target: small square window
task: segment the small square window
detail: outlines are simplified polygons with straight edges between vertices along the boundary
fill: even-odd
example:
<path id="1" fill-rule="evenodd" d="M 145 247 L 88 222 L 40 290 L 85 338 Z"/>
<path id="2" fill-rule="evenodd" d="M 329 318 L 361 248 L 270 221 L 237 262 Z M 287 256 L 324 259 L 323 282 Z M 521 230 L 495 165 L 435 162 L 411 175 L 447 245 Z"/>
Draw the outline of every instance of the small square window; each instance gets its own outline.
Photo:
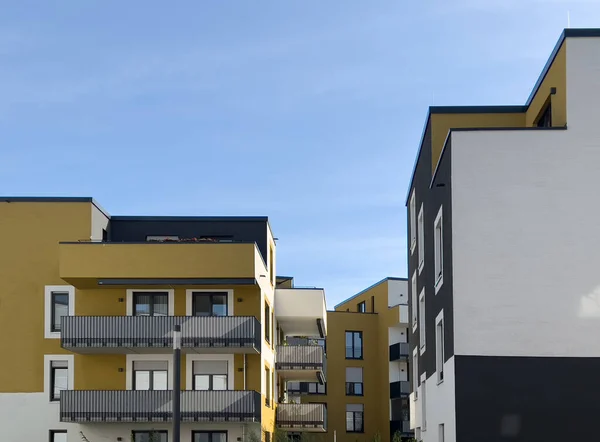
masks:
<path id="1" fill-rule="evenodd" d="M 49 442 L 67 442 L 67 430 L 50 430 L 49 437 Z"/>

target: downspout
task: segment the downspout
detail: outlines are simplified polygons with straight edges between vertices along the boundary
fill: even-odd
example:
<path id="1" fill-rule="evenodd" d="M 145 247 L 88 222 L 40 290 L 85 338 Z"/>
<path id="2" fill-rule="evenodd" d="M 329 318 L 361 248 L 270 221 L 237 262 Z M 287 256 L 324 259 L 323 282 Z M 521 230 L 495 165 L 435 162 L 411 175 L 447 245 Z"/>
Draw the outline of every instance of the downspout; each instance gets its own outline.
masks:
<path id="1" fill-rule="evenodd" d="M 246 380 L 247 376 L 246 372 L 247 362 L 247 354 L 244 353 L 243 366 L 243 389 L 245 392 L 246 388 Z"/>

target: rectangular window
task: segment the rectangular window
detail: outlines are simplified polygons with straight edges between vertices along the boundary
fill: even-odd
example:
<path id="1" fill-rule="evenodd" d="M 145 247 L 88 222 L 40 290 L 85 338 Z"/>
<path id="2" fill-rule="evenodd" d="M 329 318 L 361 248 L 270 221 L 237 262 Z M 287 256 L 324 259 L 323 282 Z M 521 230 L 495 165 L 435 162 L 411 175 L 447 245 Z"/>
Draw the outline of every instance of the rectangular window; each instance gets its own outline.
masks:
<path id="1" fill-rule="evenodd" d="M 363 359 L 363 337 L 361 331 L 346 331 L 345 335 L 346 343 L 346 359 Z"/>
<path id="2" fill-rule="evenodd" d="M 193 390 L 228 390 L 228 361 L 193 361 Z"/>
<path id="3" fill-rule="evenodd" d="M 375 313 L 375 297 L 373 296 L 371 296 L 371 312 L 374 313 Z"/>
<path id="4" fill-rule="evenodd" d="M 269 368 L 265 368 L 265 384 L 266 388 L 265 393 L 265 402 L 267 407 L 270 407 L 271 401 L 271 379 L 270 370 Z"/>
<path id="5" fill-rule="evenodd" d="M 413 352 L 412 375 L 412 388 L 414 395 L 414 400 L 418 400 L 418 383 L 419 375 L 418 362 L 418 358 L 417 349 L 415 348 Z"/>
<path id="6" fill-rule="evenodd" d="M 444 365 L 444 328 L 443 313 L 439 319 L 436 324 L 436 367 L 438 383 L 443 381 L 444 377 L 444 371 L 443 373 Z"/>
<path id="7" fill-rule="evenodd" d="M 271 279 L 270 277 L 272 285 L 275 285 L 276 283 L 275 263 L 274 256 L 274 251 L 272 246 L 270 246 L 269 249 L 269 268 Z"/>
<path id="8" fill-rule="evenodd" d="M 321 384 L 317 382 L 309 382 L 308 385 L 308 393 L 311 394 L 326 394 L 326 384 Z"/>
<path id="9" fill-rule="evenodd" d="M 442 207 L 440 209 L 434 223 L 434 273 L 436 292 L 442 284 L 443 280 L 443 233 L 442 229 L 443 227 L 442 223 L 443 219 L 442 214 Z"/>
<path id="10" fill-rule="evenodd" d="M 265 315 L 264 324 L 265 339 L 269 344 L 270 342 L 270 338 L 271 328 L 270 324 L 271 316 L 270 308 L 269 304 L 265 301 L 264 308 L 264 317 Z"/>
<path id="11" fill-rule="evenodd" d="M 423 205 L 421 205 L 420 210 L 418 216 L 418 225 L 417 229 L 418 235 L 418 259 L 419 265 L 418 263 L 419 273 L 420 273 L 424 265 L 425 246 L 424 239 L 424 222 Z"/>
<path id="12" fill-rule="evenodd" d="M 61 332 L 61 327 L 62 317 L 69 315 L 69 292 L 51 292 L 51 332 Z"/>
<path id="13" fill-rule="evenodd" d="M 415 190 L 413 190 L 410 199 L 409 206 L 410 228 L 410 245 L 411 255 L 413 252 L 417 241 L 416 228 L 416 201 Z"/>
<path id="14" fill-rule="evenodd" d="M 426 411 L 427 413 L 426 404 L 426 381 L 424 378 L 421 383 L 421 389 L 422 393 L 421 402 L 422 412 L 421 416 L 422 418 L 421 427 L 422 431 L 426 431 L 427 426 Z"/>
<path id="15" fill-rule="evenodd" d="M 228 316 L 227 303 L 227 292 L 193 292 L 192 297 L 192 316 Z"/>
<path id="16" fill-rule="evenodd" d="M 132 431 L 132 442 L 168 442 L 168 432 L 165 430 L 158 431 L 156 430 L 149 430 L 145 431 Z"/>
<path id="17" fill-rule="evenodd" d="M 411 281 L 411 303 L 412 317 L 412 321 L 413 331 L 417 327 L 418 321 L 418 316 L 417 293 L 417 274 L 418 273 L 414 272 Z"/>
<path id="18" fill-rule="evenodd" d="M 346 367 L 346 395 L 352 395 L 363 396 L 363 368 L 359 367 Z"/>
<path id="19" fill-rule="evenodd" d="M 60 392 L 68 389 L 68 361 L 52 361 L 50 364 L 50 401 L 58 401 L 60 398 Z"/>
<path id="20" fill-rule="evenodd" d="M 363 300 L 363 302 L 358 303 L 357 307 L 357 311 L 361 313 L 365 313 L 366 311 L 366 304 Z"/>
<path id="21" fill-rule="evenodd" d="M 271 442 L 271 433 L 269 431 L 265 431 L 265 442 Z"/>
<path id="22" fill-rule="evenodd" d="M 49 436 L 49 442 L 67 442 L 67 430 L 50 430 Z"/>
<path id="23" fill-rule="evenodd" d="M 133 361 L 133 381 L 132 385 L 134 390 L 168 390 L 168 365 L 167 361 Z"/>
<path id="24" fill-rule="evenodd" d="M 133 296 L 133 312 L 134 316 L 168 316 L 168 292 L 136 292 Z"/>
<path id="25" fill-rule="evenodd" d="M 438 441 L 440 442 L 444 442 L 445 440 L 445 431 L 444 424 L 439 424 L 439 428 L 438 433 L 439 434 Z"/>
<path id="26" fill-rule="evenodd" d="M 419 330 L 420 343 L 421 353 L 425 351 L 426 339 L 426 328 L 425 305 L 425 290 L 423 289 L 419 296 L 419 321 L 420 325 Z"/>
<path id="27" fill-rule="evenodd" d="M 346 431 L 356 433 L 364 433 L 364 404 L 346 404 Z"/>
<path id="28" fill-rule="evenodd" d="M 192 431 L 192 438 L 193 442 L 227 442 L 227 432 L 225 431 L 210 432 L 204 431 Z"/>
<path id="29" fill-rule="evenodd" d="M 549 100 L 546 106 L 540 114 L 535 125 L 538 127 L 552 127 L 552 112 L 551 103 Z"/>

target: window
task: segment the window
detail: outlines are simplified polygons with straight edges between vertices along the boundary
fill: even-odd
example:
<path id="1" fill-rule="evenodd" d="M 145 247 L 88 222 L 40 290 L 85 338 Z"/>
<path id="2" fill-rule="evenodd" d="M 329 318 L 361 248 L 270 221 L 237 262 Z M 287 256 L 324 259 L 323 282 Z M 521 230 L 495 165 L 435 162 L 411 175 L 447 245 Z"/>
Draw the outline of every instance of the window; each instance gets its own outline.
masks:
<path id="1" fill-rule="evenodd" d="M 265 367 L 265 384 L 266 388 L 265 393 L 265 400 L 266 406 L 270 407 L 271 399 L 271 380 L 270 369 Z"/>
<path id="2" fill-rule="evenodd" d="M 411 281 L 411 303 L 412 317 L 412 321 L 413 331 L 417 326 L 418 322 L 417 317 L 418 312 L 417 303 L 417 275 L 414 271 Z"/>
<path id="3" fill-rule="evenodd" d="M 542 111 L 536 123 L 537 128 L 538 127 L 552 127 L 552 112 L 551 105 L 550 101 L 549 101 L 545 108 Z"/>
<path id="4" fill-rule="evenodd" d="M 274 257 L 274 253 L 273 246 L 269 246 L 269 268 L 271 279 L 271 284 L 274 285 L 276 284 L 275 262 Z"/>
<path id="5" fill-rule="evenodd" d="M 421 384 L 422 395 L 421 400 L 422 413 L 421 415 L 422 419 L 421 426 L 422 431 L 426 431 L 427 426 L 426 411 L 427 411 L 426 406 L 426 379 L 422 379 Z"/>
<path id="6" fill-rule="evenodd" d="M 60 398 L 60 392 L 68 389 L 68 362 L 65 360 L 61 361 L 54 361 L 50 362 L 50 401 L 58 401 Z"/>
<path id="7" fill-rule="evenodd" d="M 419 273 L 421 273 L 424 263 L 425 248 L 424 239 L 424 222 L 423 205 L 421 204 L 420 210 L 418 216 L 418 225 L 417 229 L 418 239 L 418 260 L 419 264 L 418 265 Z"/>
<path id="8" fill-rule="evenodd" d="M 136 316 L 168 316 L 168 292 L 136 292 L 133 296 L 133 314 Z"/>
<path id="9" fill-rule="evenodd" d="M 66 292 L 52 292 L 51 297 L 51 332 L 61 332 L 61 322 L 63 316 L 68 316 L 69 310 L 69 294 Z"/>
<path id="10" fill-rule="evenodd" d="M 153 430 L 149 430 L 145 431 L 132 431 L 132 442 L 168 442 L 168 432 L 164 430 L 159 431 Z"/>
<path id="11" fill-rule="evenodd" d="M 227 442 L 227 432 L 225 431 L 212 432 L 200 431 L 192 431 L 192 438 L 193 442 Z"/>
<path id="12" fill-rule="evenodd" d="M 410 239 L 411 237 L 410 245 L 411 255 L 413 252 L 417 241 L 416 228 L 416 199 L 415 192 L 414 189 L 410 198 L 409 206 L 410 226 Z"/>
<path id="13" fill-rule="evenodd" d="M 193 299 L 192 304 L 192 316 L 228 316 L 227 301 L 228 301 L 226 292 L 192 292 Z"/>
<path id="14" fill-rule="evenodd" d="M 346 367 L 346 395 L 352 395 L 363 396 L 363 368 L 359 367 Z"/>
<path id="15" fill-rule="evenodd" d="M 63 327 L 62 320 L 63 316 L 70 316 L 74 315 L 74 298 L 75 292 L 72 286 L 65 285 L 63 286 L 45 286 L 45 318 L 44 337 L 48 339 L 56 339 L 60 338 L 61 331 Z"/>
<path id="16" fill-rule="evenodd" d="M 326 394 L 326 384 L 321 384 L 317 382 L 309 382 L 308 385 L 308 393 L 311 394 Z"/>
<path id="17" fill-rule="evenodd" d="M 425 290 L 423 289 L 419 296 L 419 323 L 421 324 L 419 328 L 420 345 L 421 353 L 425 352 L 426 340 L 426 329 L 425 306 Z"/>
<path id="18" fill-rule="evenodd" d="M 444 372 L 443 374 L 444 364 L 444 331 L 443 310 L 438 317 L 436 321 L 436 365 L 437 377 L 438 383 L 442 382 L 444 378 Z"/>
<path id="19" fill-rule="evenodd" d="M 439 424 L 439 428 L 438 433 L 439 434 L 438 439 L 439 442 L 444 442 L 445 440 L 445 436 L 444 432 L 445 432 L 444 424 Z"/>
<path id="20" fill-rule="evenodd" d="M 107 230 L 103 228 L 102 231 L 102 240 L 103 242 L 107 242 L 108 240 L 108 234 Z"/>
<path id="21" fill-rule="evenodd" d="M 364 433 L 364 427 L 363 423 L 364 419 L 364 404 L 346 404 L 346 431 L 349 432 Z"/>
<path id="22" fill-rule="evenodd" d="M 168 390 L 168 361 L 133 361 L 133 381 L 132 385 L 134 390 Z"/>
<path id="23" fill-rule="evenodd" d="M 375 297 L 373 296 L 371 296 L 371 312 L 374 313 L 375 313 Z"/>
<path id="24" fill-rule="evenodd" d="M 415 348 L 413 352 L 412 375 L 412 384 L 413 384 L 412 388 L 414 395 L 414 400 L 418 400 L 418 378 L 419 374 L 418 365 L 418 358 L 417 349 Z"/>
<path id="25" fill-rule="evenodd" d="M 263 432 L 265 433 L 265 442 L 271 442 L 271 433 L 267 431 Z"/>
<path id="26" fill-rule="evenodd" d="M 365 313 L 366 311 L 366 304 L 363 300 L 363 302 L 358 303 L 357 307 L 357 311 L 361 313 Z"/>
<path id="27" fill-rule="evenodd" d="M 50 430 L 50 433 L 49 442 L 67 442 L 67 430 Z"/>
<path id="28" fill-rule="evenodd" d="M 346 331 L 345 335 L 346 341 L 346 359 L 362 359 L 363 355 L 362 340 L 363 342 L 362 332 L 358 331 Z"/>
<path id="29" fill-rule="evenodd" d="M 228 390 L 228 361 L 193 361 L 193 390 Z"/>
<path id="30" fill-rule="evenodd" d="M 270 342 L 270 338 L 271 328 L 270 323 L 271 315 L 270 308 L 269 304 L 265 301 L 264 308 L 264 325 L 265 339 L 269 344 Z"/>
<path id="31" fill-rule="evenodd" d="M 442 284 L 443 280 L 443 243 L 442 220 L 442 207 L 440 209 L 434 223 L 434 273 L 436 293 L 439 288 Z"/>

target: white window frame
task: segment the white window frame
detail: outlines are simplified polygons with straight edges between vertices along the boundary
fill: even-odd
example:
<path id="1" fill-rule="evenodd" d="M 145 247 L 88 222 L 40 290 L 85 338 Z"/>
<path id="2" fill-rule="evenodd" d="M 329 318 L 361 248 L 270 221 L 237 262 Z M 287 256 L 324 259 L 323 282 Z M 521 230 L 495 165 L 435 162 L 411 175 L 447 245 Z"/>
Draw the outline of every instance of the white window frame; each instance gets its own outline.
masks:
<path id="1" fill-rule="evenodd" d="M 414 332 L 417 328 L 418 322 L 418 308 L 417 285 L 417 274 L 415 270 L 411 279 L 411 290 L 412 312 L 412 326 Z"/>
<path id="2" fill-rule="evenodd" d="M 438 442 L 445 442 L 445 430 L 444 423 L 440 423 L 438 426 Z"/>
<path id="3" fill-rule="evenodd" d="M 424 219 L 423 204 L 421 204 L 417 219 L 417 232 L 418 254 L 418 270 L 420 275 L 424 266 L 425 249 L 424 236 L 425 231 L 424 226 Z"/>
<path id="4" fill-rule="evenodd" d="M 445 353 L 444 342 L 444 314 L 443 309 L 437 316 L 435 322 L 436 326 L 435 330 L 436 344 L 436 365 L 437 383 L 439 384 L 443 382 L 444 364 Z"/>
<path id="5" fill-rule="evenodd" d="M 419 324 L 420 322 L 419 331 L 419 346 L 421 356 L 426 350 L 426 319 L 425 315 L 426 311 L 425 304 L 425 289 L 423 288 L 419 295 Z"/>
<path id="6" fill-rule="evenodd" d="M 186 354 L 186 379 L 185 390 L 193 390 L 193 366 L 194 362 L 203 361 L 227 361 L 227 390 L 234 390 L 234 354 Z"/>
<path id="7" fill-rule="evenodd" d="M 227 299 L 227 316 L 234 316 L 234 289 L 186 289 L 186 316 L 191 316 L 193 308 L 193 293 L 207 292 L 208 293 L 216 293 L 221 292 L 226 293 Z"/>
<path id="8" fill-rule="evenodd" d="M 70 285 L 47 285 L 45 288 L 45 294 L 44 335 L 46 339 L 60 339 L 61 332 L 52 332 L 52 292 L 67 292 L 69 299 L 68 316 L 75 316 L 75 288 Z"/>
<path id="9" fill-rule="evenodd" d="M 126 390 L 133 390 L 133 368 L 134 362 L 147 361 L 167 361 L 167 390 L 173 390 L 173 355 L 169 354 L 126 354 Z M 190 356 L 186 356 L 186 358 Z"/>
<path id="10" fill-rule="evenodd" d="M 417 240 L 416 223 L 416 193 L 415 189 L 413 189 L 409 202 L 410 231 L 410 248 L 411 256 L 414 251 L 416 244 Z"/>
<path id="11" fill-rule="evenodd" d="M 435 219 L 433 232 L 434 236 L 434 281 L 435 293 L 437 294 L 443 283 L 443 206 L 441 206 Z M 440 234 L 439 239 L 436 233 L 439 225 Z"/>
<path id="12" fill-rule="evenodd" d="M 417 349 L 416 347 L 413 351 L 413 362 L 412 366 L 413 372 L 412 378 L 413 386 L 413 399 L 414 401 L 418 400 L 419 394 L 418 395 L 419 380 L 418 357 Z"/>
<path id="13" fill-rule="evenodd" d="M 50 377 L 52 372 L 51 367 L 51 362 L 66 361 L 67 363 L 67 390 L 74 390 L 74 355 L 63 355 L 44 355 L 44 366 L 43 370 L 44 376 L 44 393 L 49 404 L 60 404 L 60 401 L 54 401 L 50 400 L 50 390 L 52 383 Z"/>
<path id="14" fill-rule="evenodd" d="M 174 289 L 127 289 L 126 294 L 126 316 L 133 316 L 134 311 L 133 308 L 133 295 L 138 292 L 166 292 L 168 295 L 168 316 L 174 316 Z"/>
<path id="15" fill-rule="evenodd" d="M 421 431 L 424 432 L 427 430 L 427 419 L 426 396 L 426 373 L 421 374 L 421 390 L 422 394 L 421 401 Z"/>

